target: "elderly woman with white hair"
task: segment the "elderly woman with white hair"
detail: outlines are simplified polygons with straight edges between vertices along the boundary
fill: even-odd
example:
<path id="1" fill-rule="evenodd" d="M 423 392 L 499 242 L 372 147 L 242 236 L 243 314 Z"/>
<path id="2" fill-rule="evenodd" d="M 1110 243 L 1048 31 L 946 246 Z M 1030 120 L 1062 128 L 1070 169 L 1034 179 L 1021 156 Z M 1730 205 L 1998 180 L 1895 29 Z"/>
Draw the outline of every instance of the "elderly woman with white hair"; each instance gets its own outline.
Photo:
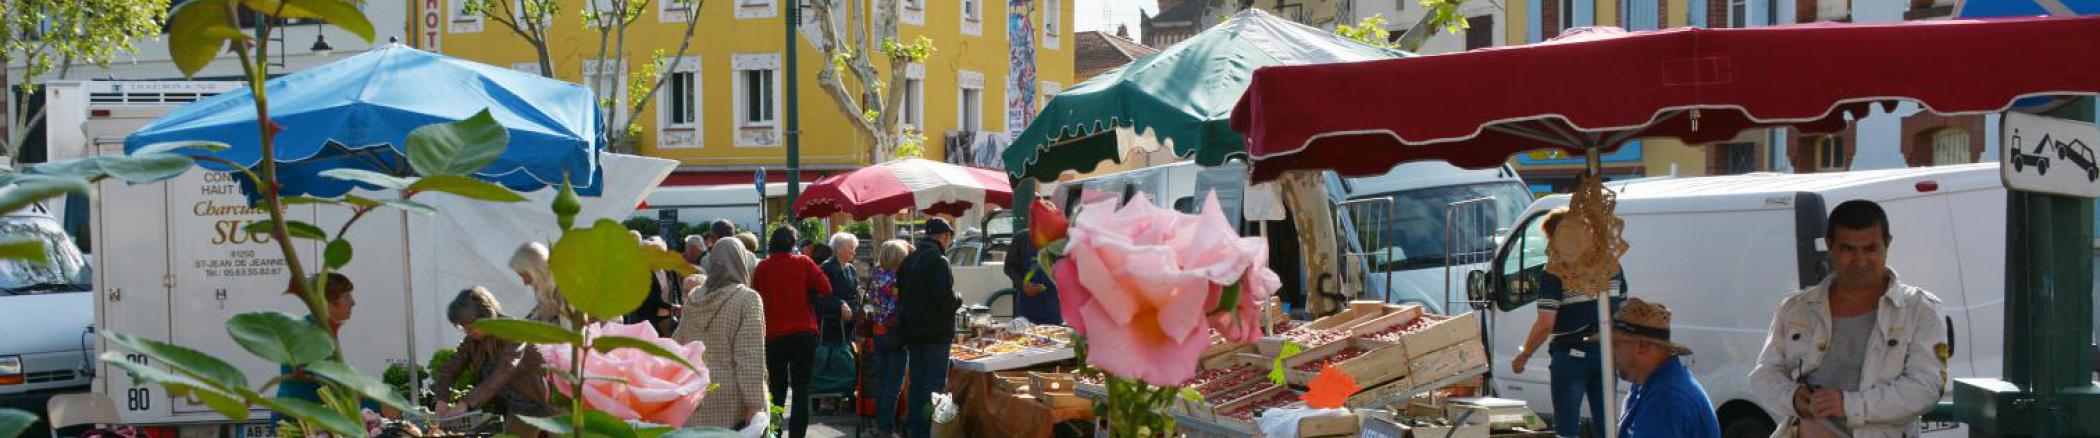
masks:
<path id="1" fill-rule="evenodd" d="M 527 242 L 518 248 L 509 262 L 510 268 L 520 277 L 523 284 L 532 290 L 537 303 L 524 319 L 558 325 L 566 326 L 569 311 L 567 302 L 558 291 L 549 264 L 549 249 L 539 242 Z"/>
<path id="2" fill-rule="evenodd" d="M 859 239 L 851 233 L 840 232 L 830 236 L 827 245 L 831 250 L 831 256 L 824 260 L 820 260 L 820 268 L 832 287 L 831 297 L 818 300 L 815 309 L 820 318 L 820 331 L 823 335 L 822 341 L 826 343 L 846 341 L 847 327 L 852 327 L 855 311 L 863 301 L 860 289 L 861 281 L 854 263 Z"/>
<path id="3" fill-rule="evenodd" d="M 718 240 L 708 251 L 712 255 L 703 269 L 705 276 L 702 286 L 688 292 L 687 301 L 695 305 L 683 307 L 682 321 L 671 337 L 679 343 L 699 341 L 706 347 L 702 358 L 720 386 L 705 397 L 685 426 L 716 426 L 742 430 L 755 416 L 766 410 L 767 374 L 764 309 L 759 293 L 748 285 L 751 268 L 745 266 L 747 252 L 739 239 L 725 238 Z"/>

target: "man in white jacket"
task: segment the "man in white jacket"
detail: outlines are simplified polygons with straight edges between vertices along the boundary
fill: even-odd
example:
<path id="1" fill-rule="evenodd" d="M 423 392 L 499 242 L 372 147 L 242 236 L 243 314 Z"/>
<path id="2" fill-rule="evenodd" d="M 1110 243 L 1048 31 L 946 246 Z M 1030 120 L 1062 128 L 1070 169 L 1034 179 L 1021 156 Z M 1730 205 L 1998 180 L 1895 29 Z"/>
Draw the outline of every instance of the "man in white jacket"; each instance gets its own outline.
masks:
<path id="1" fill-rule="evenodd" d="M 1885 211 L 1872 201 L 1855 200 L 1840 204 L 1831 213 L 1825 239 L 1835 271 L 1820 284 L 1786 297 L 1775 317 L 1757 366 L 1750 375 L 1757 396 L 1766 406 L 1779 408 L 1788 416 L 1774 437 L 1914 437 L 1920 433 L 1920 417 L 1941 399 L 1947 380 L 1947 360 L 1951 352 L 1938 298 L 1925 290 L 1902 284 L 1894 271 L 1886 266 L 1887 252 L 1893 240 Z"/>

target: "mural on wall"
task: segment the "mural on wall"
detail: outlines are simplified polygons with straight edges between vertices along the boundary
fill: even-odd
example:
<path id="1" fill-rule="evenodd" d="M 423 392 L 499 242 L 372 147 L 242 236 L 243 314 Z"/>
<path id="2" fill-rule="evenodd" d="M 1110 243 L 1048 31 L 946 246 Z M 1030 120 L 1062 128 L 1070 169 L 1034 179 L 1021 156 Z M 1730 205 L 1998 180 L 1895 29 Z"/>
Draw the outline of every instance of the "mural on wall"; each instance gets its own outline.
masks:
<path id="1" fill-rule="evenodd" d="M 1037 0 L 1007 0 L 1008 5 L 1009 73 L 1007 80 L 1006 125 L 1008 138 L 1018 137 L 1020 133 L 1034 117 L 1037 111 L 1036 46 L 1037 25 L 1033 18 L 1037 9 Z"/>

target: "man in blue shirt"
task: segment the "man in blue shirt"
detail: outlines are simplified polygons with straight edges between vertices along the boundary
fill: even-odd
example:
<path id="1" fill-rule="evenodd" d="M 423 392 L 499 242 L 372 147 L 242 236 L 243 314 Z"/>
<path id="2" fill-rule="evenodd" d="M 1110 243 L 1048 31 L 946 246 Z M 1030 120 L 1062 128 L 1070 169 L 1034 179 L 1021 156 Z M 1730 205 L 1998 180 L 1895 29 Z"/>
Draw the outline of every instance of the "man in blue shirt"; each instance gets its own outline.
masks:
<path id="1" fill-rule="evenodd" d="M 1689 348 L 1670 341 L 1670 311 L 1664 306 L 1635 298 L 1627 301 L 1613 319 L 1612 332 L 1613 361 L 1619 376 L 1632 383 L 1619 426 L 1619 438 L 1721 438 L 1716 412 L 1702 386 L 1696 381 L 1677 356 L 1693 354 Z"/>

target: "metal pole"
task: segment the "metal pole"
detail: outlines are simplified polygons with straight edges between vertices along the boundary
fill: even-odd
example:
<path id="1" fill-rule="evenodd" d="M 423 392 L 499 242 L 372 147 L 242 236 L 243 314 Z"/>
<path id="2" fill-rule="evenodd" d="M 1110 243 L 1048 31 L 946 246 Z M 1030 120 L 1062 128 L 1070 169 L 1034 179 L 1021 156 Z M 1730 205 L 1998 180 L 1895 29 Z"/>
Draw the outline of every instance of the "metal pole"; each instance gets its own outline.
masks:
<path id="1" fill-rule="evenodd" d="M 1616 421 L 1618 414 L 1617 403 L 1611 402 L 1617 398 L 1616 368 L 1613 362 L 1612 329 L 1610 307 L 1613 291 L 1608 287 L 1597 292 L 1597 309 L 1601 359 L 1601 382 L 1607 399 L 1600 417 L 1596 420 L 1605 432 L 1603 438 L 1617 438 Z M 1586 152 L 1586 169 L 1588 178 L 1598 178 L 1601 182 L 1601 159 L 1602 149 L 1598 147 L 1589 147 Z"/>
<path id="2" fill-rule="evenodd" d="M 788 169 L 788 179 L 786 204 L 791 212 L 800 194 L 799 131 L 798 66 L 797 55 L 798 45 L 797 36 L 800 20 L 800 7 L 796 4 L 783 5 L 786 10 L 785 31 L 785 117 L 784 124 L 786 144 L 786 165 Z"/>

